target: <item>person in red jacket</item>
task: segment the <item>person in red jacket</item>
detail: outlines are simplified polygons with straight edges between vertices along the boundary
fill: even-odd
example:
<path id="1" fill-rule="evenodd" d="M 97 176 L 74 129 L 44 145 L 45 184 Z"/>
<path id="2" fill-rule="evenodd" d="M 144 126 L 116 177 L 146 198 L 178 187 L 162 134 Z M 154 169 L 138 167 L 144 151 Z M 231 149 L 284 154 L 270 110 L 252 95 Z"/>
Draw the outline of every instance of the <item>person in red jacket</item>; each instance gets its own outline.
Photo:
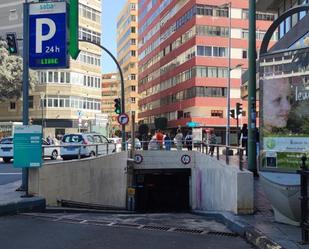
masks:
<path id="1" fill-rule="evenodd" d="M 156 138 L 158 145 L 159 143 L 159 148 L 162 149 L 163 145 L 163 140 L 164 134 L 159 130 L 157 130 L 156 134 Z"/>

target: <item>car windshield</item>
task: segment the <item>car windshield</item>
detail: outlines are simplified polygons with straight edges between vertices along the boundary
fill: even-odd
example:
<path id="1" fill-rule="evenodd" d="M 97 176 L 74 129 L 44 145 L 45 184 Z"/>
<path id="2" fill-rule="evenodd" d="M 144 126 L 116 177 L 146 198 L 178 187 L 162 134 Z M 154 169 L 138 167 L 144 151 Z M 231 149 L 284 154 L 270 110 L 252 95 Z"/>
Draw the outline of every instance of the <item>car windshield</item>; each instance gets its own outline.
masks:
<path id="1" fill-rule="evenodd" d="M 13 142 L 13 138 L 3 138 L 0 142 L 0 144 L 12 144 Z"/>
<path id="2" fill-rule="evenodd" d="M 74 134 L 70 134 L 72 135 L 64 135 L 63 140 L 62 138 L 62 142 L 69 143 L 77 143 L 82 141 L 83 140 L 82 135 Z"/>

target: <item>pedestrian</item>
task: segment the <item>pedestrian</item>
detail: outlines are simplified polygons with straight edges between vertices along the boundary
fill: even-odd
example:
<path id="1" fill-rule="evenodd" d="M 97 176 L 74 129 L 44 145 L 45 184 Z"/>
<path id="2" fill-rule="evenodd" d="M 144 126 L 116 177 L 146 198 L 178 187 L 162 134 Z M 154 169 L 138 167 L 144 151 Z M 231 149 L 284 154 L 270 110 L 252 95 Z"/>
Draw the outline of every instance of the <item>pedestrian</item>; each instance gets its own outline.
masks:
<path id="1" fill-rule="evenodd" d="M 159 149 L 161 150 L 163 146 L 163 140 L 164 134 L 160 131 L 162 130 L 157 130 L 156 135 L 155 133 L 155 137 L 157 141 L 157 142 L 159 145 Z"/>
<path id="2" fill-rule="evenodd" d="M 164 140 L 165 151 L 166 150 L 171 150 L 171 148 L 172 142 L 170 137 L 168 133 L 166 133 Z"/>
<path id="3" fill-rule="evenodd" d="M 48 137 L 46 139 L 49 144 L 50 145 L 54 144 L 54 142 L 51 136 L 52 135 L 48 135 Z"/>
<path id="4" fill-rule="evenodd" d="M 241 143 L 243 148 L 245 148 L 245 155 L 247 156 L 248 139 L 248 131 L 247 124 L 243 124 L 243 126 L 241 130 Z"/>
<path id="5" fill-rule="evenodd" d="M 185 138 L 185 144 L 188 150 L 191 151 L 192 151 L 192 140 L 193 138 L 191 130 L 190 132 L 189 130 Z"/>
<path id="6" fill-rule="evenodd" d="M 183 135 L 180 129 L 178 129 L 177 132 L 176 136 L 174 138 L 174 142 L 177 148 L 177 150 L 182 150 L 183 146 Z"/>
<path id="7" fill-rule="evenodd" d="M 208 136 L 208 142 L 210 147 L 209 152 L 209 153 L 212 157 L 214 153 L 214 150 L 216 142 L 216 136 L 214 132 L 214 130 L 210 130 L 210 132 Z"/>

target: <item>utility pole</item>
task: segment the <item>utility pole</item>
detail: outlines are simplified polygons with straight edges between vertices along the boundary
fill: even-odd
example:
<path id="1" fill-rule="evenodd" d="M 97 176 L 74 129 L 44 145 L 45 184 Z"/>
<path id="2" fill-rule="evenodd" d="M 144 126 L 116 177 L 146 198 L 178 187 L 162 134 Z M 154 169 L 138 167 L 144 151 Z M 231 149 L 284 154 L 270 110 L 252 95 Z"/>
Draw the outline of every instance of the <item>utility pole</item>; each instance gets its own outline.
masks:
<path id="1" fill-rule="evenodd" d="M 249 0 L 249 54 L 248 52 L 249 63 L 248 67 L 249 67 L 248 93 L 248 169 L 255 174 L 257 174 L 256 155 L 256 15 L 255 17 L 256 9 L 256 0 Z"/>
<path id="2" fill-rule="evenodd" d="M 29 4 L 27 0 L 26 0 L 24 4 L 23 5 L 23 81 L 22 85 L 23 95 L 23 125 L 28 125 L 29 119 Z M 26 191 L 26 198 L 28 195 L 28 168 L 22 168 L 22 184 L 19 190 Z"/>

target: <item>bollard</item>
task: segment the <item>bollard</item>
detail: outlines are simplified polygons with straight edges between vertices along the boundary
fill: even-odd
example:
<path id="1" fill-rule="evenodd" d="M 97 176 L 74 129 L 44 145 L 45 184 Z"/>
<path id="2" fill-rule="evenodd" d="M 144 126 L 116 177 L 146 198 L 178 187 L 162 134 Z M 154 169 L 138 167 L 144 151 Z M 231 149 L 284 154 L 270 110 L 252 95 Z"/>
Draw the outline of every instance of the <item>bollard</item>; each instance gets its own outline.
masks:
<path id="1" fill-rule="evenodd" d="M 242 172 L 243 170 L 243 150 L 242 149 L 238 149 L 239 161 L 239 168 Z"/>
<path id="2" fill-rule="evenodd" d="M 217 153 L 217 160 L 221 159 L 218 157 L 220 156 L 219 153 L 219 146 L 216 147 Z"/>
<path id="3" fill-rule="evenodd" d="M 308 219 L 308 178 L 307 180 L 308 174 L 308 170 L 306 165 L 306 161 L 307 159 L 305 155 L 301 158 L 302 162 L 301 168 L 302 169 L 297 172 L 301 174 L 301 198 L 300 196 L 301 202 L 301 218 L 302 238 L 302 243 L 306 245 L 309 241 L 309 235 L 308 230 L 309 228 L 307 223 Z"/>
<path id="4" fill-rule="evenodd" d="M 96 144 L 96 156 L 98 156 L 98 144 Z"/>

